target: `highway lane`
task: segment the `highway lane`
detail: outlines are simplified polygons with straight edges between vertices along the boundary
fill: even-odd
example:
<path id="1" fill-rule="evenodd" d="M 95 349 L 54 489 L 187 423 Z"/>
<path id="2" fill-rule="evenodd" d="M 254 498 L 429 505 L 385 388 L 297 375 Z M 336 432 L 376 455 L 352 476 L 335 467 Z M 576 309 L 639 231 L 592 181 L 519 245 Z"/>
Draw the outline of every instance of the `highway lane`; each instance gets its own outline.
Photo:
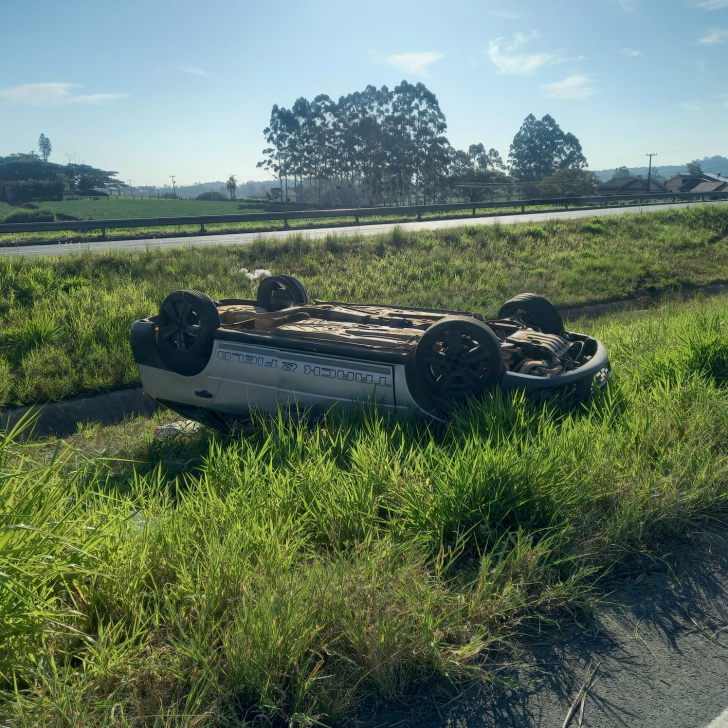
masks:
<path id="1" fill-rule="evenodd" d="M 424 220 L 420 222 L 387 223 L 341 227 L 330 227 L 304 230 L 296 229 L 265 232 L 217 234 L 145 239 L 122 239 L 91 242 L 39 244 L 0 247 L 0 256 L 20 256 L 57 255 L 90 251 L 100 253 L 110 250 L 129 251 L 192 246 L 239 245 L 249 244 L 256 240 L 278 240 L 298 235 L 311 239 L 320 239 L 332 234 L 343 236 L 375 235 L 389 232 L 398 227 L 406 231 L 431 230 L 476 225 L 514 224 L 540 222 L 551 220 L 587 218 L 597 216 L 610 216 L 642 212 L 653 212 L 706 205 L 727 205 L 728 201 L 673 203 L 644 206 L 624 206 L 608 208 L 526 213 L 522 214 L 438 220 Z"/>

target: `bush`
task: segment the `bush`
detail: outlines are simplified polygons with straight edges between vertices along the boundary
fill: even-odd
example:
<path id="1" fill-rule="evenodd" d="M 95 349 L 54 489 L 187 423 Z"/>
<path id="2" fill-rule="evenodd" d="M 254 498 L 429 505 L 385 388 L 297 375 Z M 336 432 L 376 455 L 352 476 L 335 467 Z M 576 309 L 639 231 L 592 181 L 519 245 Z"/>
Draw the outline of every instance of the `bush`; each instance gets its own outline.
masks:
<path id="1" fill-rule="evenodd" d="M 5 217 L 0 219 L 1 223 L 20 223 L 43 222 L 51 222 L 55 220 L 54 213 L 50 211 L 41 209 L 18 209 Z"/>
<path id="2" fill-rule="evenodd" d="M 218 201 L 228 201 L 228 197 L 219 192 L 214 191 L 210 191 L 201 194 L 196 197 L 195 200 Z"/>
<path id="3" fill-rule="evenodd" d="M 24 180 L 13 185 L 12 190 L 16 201 L 21 202 L 27 202 L 31 200 L 61 200 L 63 196 L 64 183 L 59 180 Z"/>

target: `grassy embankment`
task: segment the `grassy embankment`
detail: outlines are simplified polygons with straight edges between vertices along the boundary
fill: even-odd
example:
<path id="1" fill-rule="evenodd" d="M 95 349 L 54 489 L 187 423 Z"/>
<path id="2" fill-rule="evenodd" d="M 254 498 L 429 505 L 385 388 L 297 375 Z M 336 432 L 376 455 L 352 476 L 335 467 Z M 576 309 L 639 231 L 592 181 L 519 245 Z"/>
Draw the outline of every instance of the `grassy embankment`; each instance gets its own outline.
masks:
<path id="1" fill-rule="evenodd" d="M 679 536 L 695 523 L 723 517 L 728 501 L 728 299 L 682 304 L 582 325 L 607 343 L 616 374 L 607 392 L 582 409 L 563 412 L 495 396 L 458 417 L 446 432 L 434 433 L 369 417 L 332 418 L 316 425 L 259 424 L 242 439 L 220 440 L 206 432 L 163 444 L 146 438 L 94 457 L 61 446 L 49 460 L 48 449 L 0 438 L 0 570 L 3 580 L 0 592 L 0 721 L 17 726 L 166 726 L 330 723 L 365 701 L 389 700 L 419 688 L 434 700 L 469 683 L 494 680 L 511 643 L 591 608 L 596 578 L 618 560 Z"/>
<path id="2" fill-rule="evenodd" d="M 80 219 L 78 220 L 237 214 L 291 211 L 288 228 L 297 229 L 334 226 L 350 226 L 355 224 L 355 216 L 308 219 L 295 219 L 295 211 L 312 207 L 299 205 L 250 201 L 219 202 L 188 200 L 150 200 L 112 197 L 108 198 L 37 202 L 38 210 L 19 210 L 0 201 L 0 222 L 23 222 Z M 101 230 L 95 229 L 86 231 L 68 231 L 25 233 L 0 233 L 0 245 L 17 245 L 50 240 L 60 242 L 96 241 L 101 239 Z M 200 234 L 200 225 L 173 226 L 106 229 L 107 239 L 129 239 L 196 235 Z M 279 221 L 205 224 L 206 233 L 258 232 L 285 229 L 285 222 Z M 418 217 L 394 214 L 385 216 L 359 216 L 360 224 L 388 222 L 393 223 L 413 221 Z M 506 202 L 499 208 L 476 208 L 476 214 L 483 215 L 514 214 L 521 211 L 519 207 L 509 207 Z M 449 219 L 466 217 L 470 214 L 466 211 L 423 213 L 422 219 Z M 558 209 L 550 205 L 528 207 L 527 212 L 533 212 Z"/>
<path id="3" fill-rule="evenodd" d="M 560 306 L 607 300 L 728 279 L 728 207 L 717 207 L 584 220 L 519 225 L 466 227 L 438 231 L 396 232 L 376 237 L 308 239 L 296 238 L 237 247 L 191 248 L 158 251 L 0 260 L 0 404 L 21 404 L 137 385 L 138 378 L 127 340 L 131 321 L 157 312 L 161 300 L 174 289 L 196 288 L 214 297 L 255 296 L 255 287 L 238 274 L 240 267 L 260 267 L 301 277 L 313 297 L 360 302 L 378 302 L 480 311 L 492 314 L 512 295 L 525 291 L 541 292 Z"/>

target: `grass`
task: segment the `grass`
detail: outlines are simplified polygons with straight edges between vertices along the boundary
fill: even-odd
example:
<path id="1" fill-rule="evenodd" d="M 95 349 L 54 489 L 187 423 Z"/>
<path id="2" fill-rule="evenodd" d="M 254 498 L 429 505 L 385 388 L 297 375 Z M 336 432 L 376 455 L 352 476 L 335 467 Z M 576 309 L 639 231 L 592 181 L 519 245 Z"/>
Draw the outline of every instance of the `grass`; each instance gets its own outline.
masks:
<path id="1" fill-rule="evenodd" d="M 308 219 L 295 219 L 295 210 L 311 207 L 249 201 L 235 203 L 186 200 L 147 200 L 115 197 L 111 198 L 73 200 L 37 203 L 43 207 L 34 215 L 24 215 L 25 211 L 0 203 L 0 224 L 7 222 L 58 221 L 100 219 L 138 218 L 149 217 L 209 215 L 291 211 L 292 217 L 287 220 L 205 224 L 205 234 L 252 233 L 288 229 L 308 229 L 324 227 L 343 227 L 357 224 L 355 216 Z M 202 233 L 199 224 L 170 226 L 125 228 L 106 228 L 105 238 L 101 230 L 37 232 L 31 233 L 0 233 L 0 246 L 24 245 L 40 242 L 91 242 L 100 240 L 145 239 L 160 237 L 198 236 Z M 396 223 L 417 221 L 417 215 L 398 214 L 393 206 L 393 215 L 359 215 L 359 224 Z M 473 207 L 479 217 L 521 213 L 521 206 L 510 206 L 505 201 L 500 208 Z M 468 210 L 422 213 L 422 219 L 466 219 L 470 214 Z M 558 208 L 546 204 L 527 207 L 527 212 L 552 211 Z M 633 204 L 619 201 L 618 205 Z"/>
<path id="2" fill-rule="evenodd" d="M 406 233 L 400 230 L 376 237 L 309 239 L 298 237 L 237 247 L 228 246 L 125 253 L 66 255 L 54 258 L 4 258 L 0 260 L 0 404 L 24 404 L 40 400 L 60 400 L 78 395 L 138 385 L 138 379 L 128 342 L 129 326 L 133 320 L 156 313 L 163 298 L 174 289 L 195 288 L 215 297 L 255 297 L 255 288 L 238 272 L 241 267 L 268 269 L 301 277 L 313 298 L 412 305 L 496 313 L 501 303 L 523 290 L 544 294 L 558 305 L 573 305 L 667 291 L 728 279 L 728 208 L 706 207 L 639 215 L 502 226 L 467 226 L 455 229 Z"/>
<path id="3" fill-rule="evenodd" d="M 52 212 L 66 214 L 82 220 L 95 219 L 105 219 L 190 216 L 205 215 L 241 214 L 261 212 L 275 212 L 291 208 L 293 206 L 262 200 L 213 201 L 182 199 L 146 199 L 121 196 L 85 197 L 37 202 L 32 204 Z M 11 211 L 16 209 L 5 203 L 0 203 L 0 220 Z"/>
<path id="4" fill-rule="evenodd" d="M 461 414 L 446 430 L 433 432 L 366 413 L 334 413 L 324 422 L 293 424 L 268 420 L 253 425 L 242 439 L 222 439 L 206 431 L 161 443 L 139 432 L 139 420 L 118 429 L 115 438 L 97 429 L 80 433 L 74 445 L 31 444 L 0 438 L 3 477 L 0 481 L 0 625 L 11 638 L 0 643 L 0 721 L 17 726 L 309 725 L 338 723 L 363 705 L 396 699 L 423 686 L 431 696 L 498 679 L 493 667 L 508 659 L 510 646 L 594 606 L 601 574 L 632 553 L 659 552 L 660 539 L 675 539 L 693 525 L 725 516 L 728 494 L 728 298 L 717 298 L 578 324 L 607 343 L 616 374 L 606 394 L 577 410 L 564 410 L 497 395 Z"/>

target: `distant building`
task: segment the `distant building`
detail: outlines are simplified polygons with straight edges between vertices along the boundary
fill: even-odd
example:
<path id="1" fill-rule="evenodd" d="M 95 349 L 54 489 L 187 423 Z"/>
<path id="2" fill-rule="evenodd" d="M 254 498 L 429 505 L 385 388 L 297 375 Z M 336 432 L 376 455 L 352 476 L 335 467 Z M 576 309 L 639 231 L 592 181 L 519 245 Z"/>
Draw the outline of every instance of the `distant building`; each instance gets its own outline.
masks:
<path id="1" fill-rule="evenodd" d="M 275 201 L 281 201 L 285 199 L 286 202 L 296 203 L 297 199 L 295 188 L 290 188 L 287 190 L 283 190 L 279 187 L 274 187 L 270 189 L 270 194 L 271 198 Z"/>
<path id="2" fill-rule="evenodd" d="M 650 180 L 648 185 L 648 180 L 643 178 L 626 177 L 624 178 L 614 178 L 599 185 L 598 190 L 598 195 L 619 195 L 634 194 L 663 193 L 668 192 L 666 186 L 653 179 Z"/>
<path id="3" fill-rule="evenodd" d="M 677 175 L 668 180 L 665 184 L 670 192 L 685 192 L 704 193 L 728 191 L 728 178 L 718 174 L 705 173 L 701 173 L 696 175 L 683 174 Z"/>

